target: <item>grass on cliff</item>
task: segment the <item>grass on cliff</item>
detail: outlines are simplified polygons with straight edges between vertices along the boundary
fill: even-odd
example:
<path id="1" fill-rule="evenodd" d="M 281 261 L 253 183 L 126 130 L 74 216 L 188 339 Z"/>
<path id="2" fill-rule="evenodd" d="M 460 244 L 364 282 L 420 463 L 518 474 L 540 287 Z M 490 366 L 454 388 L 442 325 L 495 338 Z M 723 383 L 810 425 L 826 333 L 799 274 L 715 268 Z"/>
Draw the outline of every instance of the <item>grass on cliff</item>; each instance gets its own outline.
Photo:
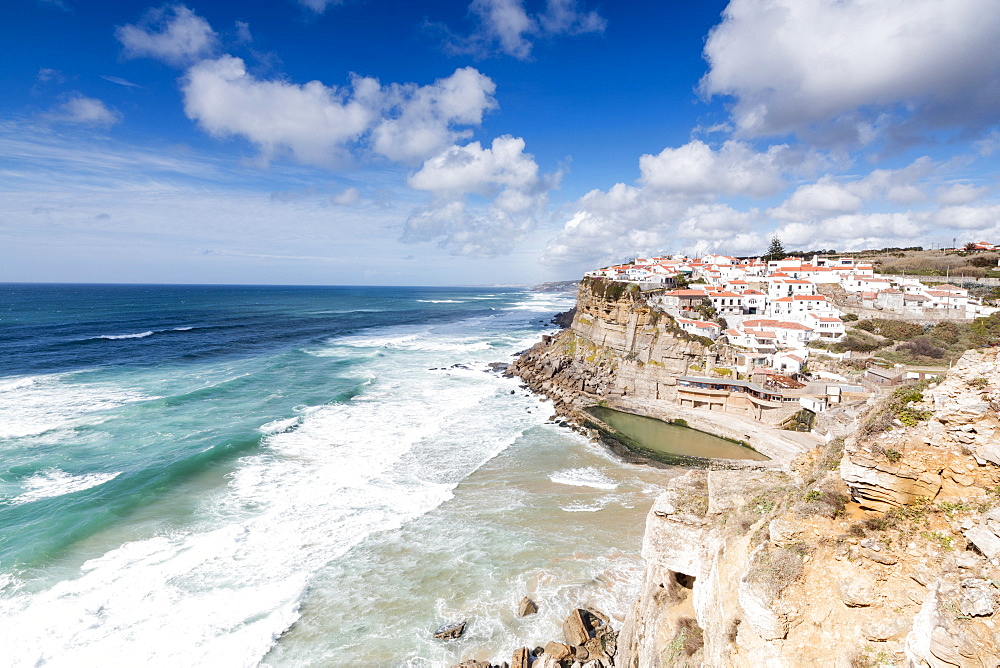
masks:
<path id="1" fill-rule="evenodd" d="M 801 578 L 804 568 L 803 558 L 809 552 L 803 543 L 790 546 L 780 547 L 772 549 L 765 547 L 756 553 L 748 568 L 748 579 L 770 598 L 776 597 L 788 586 Z"/>
<path id="2" fill-rule="evenodd" d="M 923 391 L 932 381 L 928 379 L 912 385 L 899 387 L 865 412 L 859 419 L 860 425 L 857 432 L 858 443 L 865 443 L 872 447 L 876 454 L 881 454 L 894 463 L 898 458 L 889 451 L 869 442 L 875 437 L 894 428 L 898 422 L 907 427 L 916 425 L 921 421 L 929 419 L 932 414 L 928 411 L 915 408 L 910 405 L 923 400 Z"/>
<path id="3" fill-rule="evenodd" d="M 640 288 L 637 284 L 620 281 L 615 281 L 600 277 L 585 277 L 582 283 L 582 287 L 590 292 L 591 295 L 597 299 L 608 301 L 619 301 L 625 298 L 634 301 L 641 297 L 641 293 Z"/>
<path id="4" fill-rule="evenodd" d="M 679 663 L 689 658 L 704 647 L 703 631 L 698 625 L 696 620 L 690 617 L 681 617 L 677 622 L 677 632 L 671 641 L 663 650 L 664 664 L 671 666 L 684 665 Z"/>

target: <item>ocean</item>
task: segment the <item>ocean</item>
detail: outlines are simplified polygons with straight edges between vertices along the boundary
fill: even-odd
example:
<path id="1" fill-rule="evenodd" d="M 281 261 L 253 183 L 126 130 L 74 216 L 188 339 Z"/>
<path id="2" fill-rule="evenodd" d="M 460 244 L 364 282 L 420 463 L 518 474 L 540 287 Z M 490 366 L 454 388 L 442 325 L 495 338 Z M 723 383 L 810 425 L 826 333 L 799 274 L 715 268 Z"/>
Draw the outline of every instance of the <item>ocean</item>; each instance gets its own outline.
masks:
<path id="1" fill-rule="evenodd" d="M 592 605 L 620 620 L 637 590 L 644 516 L 669 472 L 625 465 L 572 431 L 551 423 L 552 405 L 487 368 L 536 343 L 553 315 L 572 306 L 572 297 L 514 289 L 0 284 L 0 610 L 1 666 L 448 666 L 468 658 L 508 660 L 514 649 L 561 638 L 561 623 L 573 606 Z M 466 635 L 451 642 L 431 639 L 436 626 L 468 619 Z M 539 603 L 539 614 L 519 619 L 516 604 L 526 594 Z"/>

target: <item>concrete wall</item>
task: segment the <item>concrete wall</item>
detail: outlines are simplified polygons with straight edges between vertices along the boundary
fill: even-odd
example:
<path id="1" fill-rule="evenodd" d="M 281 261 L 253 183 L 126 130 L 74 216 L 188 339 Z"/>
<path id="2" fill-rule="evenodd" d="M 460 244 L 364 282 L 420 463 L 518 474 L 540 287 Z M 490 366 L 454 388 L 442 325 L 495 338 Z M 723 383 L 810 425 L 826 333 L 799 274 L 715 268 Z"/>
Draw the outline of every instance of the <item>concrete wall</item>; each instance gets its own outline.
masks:
<path id="1" fill-rule="evenodd" d="M 966 284 L 970 284 L 982 286 L 1000 286 L 1000 278 L 979 278 L 956 276 L 949 277 L 939 276 L 918 276 L 910 275 L 906 276 L 898 275 L 881 274 L 881 276 L 897 282 L 905 278 L 916 279 L 925 283 L 949 283 L 953 285 L 962 286 Z"/>

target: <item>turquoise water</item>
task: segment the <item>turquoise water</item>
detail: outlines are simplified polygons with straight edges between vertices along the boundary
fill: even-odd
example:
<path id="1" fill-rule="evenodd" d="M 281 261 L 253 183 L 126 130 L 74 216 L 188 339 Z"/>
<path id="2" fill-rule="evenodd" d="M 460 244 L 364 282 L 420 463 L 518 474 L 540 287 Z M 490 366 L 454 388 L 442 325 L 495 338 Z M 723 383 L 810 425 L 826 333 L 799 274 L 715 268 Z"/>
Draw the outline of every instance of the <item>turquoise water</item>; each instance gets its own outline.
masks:
<path id="1" fill-rule="evenodd" d="M 445 666 L 471 656 L 503 658 L 519 646 L 554 639 L 569 607 L 590 602 L 621 616 L 635 586 L 643 517 L 665 474 L 622 466 L 572 433 L 546 422 L 552 408 L 486 368 L 533 344 L 551 315 L 572 305 L 568 299 L 513 290 L 390 288 L 322 288 L 0 285 L 0 633 L 11 665 L 396 665 Z M 452 644 L 430 641 L 429 630 L 456 618 L 470 618 L 468 636 Z M 538 598 L 543 612 L 527 621 L 511 614 L 525 592 Z"/>

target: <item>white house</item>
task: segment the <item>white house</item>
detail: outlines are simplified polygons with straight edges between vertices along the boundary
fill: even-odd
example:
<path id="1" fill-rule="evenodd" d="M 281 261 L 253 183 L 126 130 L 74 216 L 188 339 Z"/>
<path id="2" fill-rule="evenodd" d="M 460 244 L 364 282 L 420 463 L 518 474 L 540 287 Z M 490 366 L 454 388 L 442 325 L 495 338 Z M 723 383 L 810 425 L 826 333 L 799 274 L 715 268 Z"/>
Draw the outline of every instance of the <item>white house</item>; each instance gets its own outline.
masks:
<path id="1" fill-rule="evenodd" d="M 768 305 L 768 300 L 767 295 L 759 291 L 751 289 L 746 289 L 739 292 L 743 297 L 743 313 L 747 315 L 762 315 L 766 312 Z"/>
<path id="2" fill-rule="evenodd" d="M 922 293 L 931 299 L 930 303 L 924 305 L 929 308 L 965 311 L 968 304 L 968 291 L 953 285 L 947 284 L 937 285 L 932 289 L 927 289 Z"/>
<path id="3" fill-rule="evenodd" d="M 802 349 L 802 351 L 790 352 L 778 352 L 774 354 L 771 360 L 771 367 L 777 371 L 787 374 L 795 374 L 800 373 L 806 361 L 807 353 L 807 349 Z"/>
<path id="4" fill-rule="evenodd" d="M 745 320 L 736 327 L 739 331 L 756 335 L 762 332 L 772 334 L 777 345 L 786 347 L 803 348 L 812 340 L 819 336 L 813 328 L 801 323 L 792 321 L 771 319 L 755 319 L 753 320 Z"/>
<path id="5" fill-rule="evenodd" d="M 806 315 L 806 320 L 805 324 L 812 327 L 818 334 L 819 340 L 832 341 L 836 341 L 842 339 L 846 334 L 846 330 L 843 322 L 839 317 L 827 316 L 822 316 L 809 311 Z"/>
<path id="6" fill-rule="evenodd" d="M 846 292 L 878 292 L 891 287 L 891 282 L 888 278 L 876 277 L 870 275 L 853 273 L 841 277 L 840 284 Z"/>
<path id="7" fill-rule="evenodd" d="M 795 320 L 804 317 L 806 313 L 813 312 L 831 317 L 840 314 L 830 303 L 824 295 L 797 295 L 777 299 L 770 301 L 770 315 L 777 317 L 784 317 Z"/>
<path id="8" fill-rule="evenodd" d="M 702 336 L 715 340 L 720 334 L 722 330 L 721 326 L 716 323 L 679 317 L 675 320 L 683 330 L 691 334 Z"/>
<path id="9" fill-rule="evenodd" d="M 767 278 L 768 286 L 768 296 L 771 300 L 798 295 L 815 295 L 817 292 L 815 283 L 809 280 L 788 278 L 778 278 L 771 276 Z"/>
<path id="10" fill-rule="evenodd" d="M 722 291 L 716 292 L 709 292 L 708 297 L 711 301 L 717 313 L 721 315 L 741 315 L 743 312 L 743 296 L 734 292 Z"/>

